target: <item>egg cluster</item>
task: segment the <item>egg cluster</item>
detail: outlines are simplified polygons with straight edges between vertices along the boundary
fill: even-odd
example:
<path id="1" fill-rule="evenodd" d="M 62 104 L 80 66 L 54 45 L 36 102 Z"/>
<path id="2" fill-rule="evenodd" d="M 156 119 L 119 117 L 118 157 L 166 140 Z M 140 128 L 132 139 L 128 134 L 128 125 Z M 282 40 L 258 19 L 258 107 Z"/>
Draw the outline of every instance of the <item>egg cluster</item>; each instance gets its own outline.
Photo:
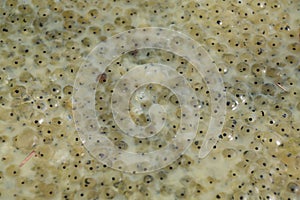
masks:
<path id="1" fill-rule="evenodd" d="M 4 0 L 0 7 L 0 162 L 0 199 L 218 199 L 299 199 L 300 193 L 300 135 L 300 63 L 299 59 L 300 47 L 300 2 L 290 0 L 204 1 L 168 0 L 159 2 L 154 0 L 141 1 L 135 0 L 92 1 L 22 0 Z M 198 153 L 207 130 L 211 112 L 210 93 L 204 81 L 193 78 L 193 66 L 184 58 L 162 50 L 148 49 L 132 51 L 115 60 L 106 70 L 107 76 L 100 76 L 95 105 L 98 121 L 110 123 L 110 130 L 103 130 L 117 147 L 124 150 L 130 150 L 134 147 L 136 151 L 156 150 L 165 146 L 179 127 L 180 108 L 177 97 L 169 90 L 159 85 L 151 84 L 139 88 L 134 97 L 141 93 L 146 93 L 146 97 L 152 101 L 169 106 L 171 118 L 167 118 L 169 126 L 162 137 L 149 140 L 128 138 L 117 131 L 118 127 L 111 122 L 112 114 L 106 105 L 112 90 L 111 80 L 116 80 L 135 64 L 139 65 L 151 62 L 166 63 L 187 79 L 201 100 L 200 123 L 196 137 L 185 154 L 168 166 L 153 172 L 137 174 L 123 173 L 97 161 L 84 147 L 74 125 L 72 110 L 73 83 L 83 60 L 98 43 L 122 31 L 143 27 L 164 27 L 184 33 L 201 44 L 215 62 L 226 87 L 226 120 L 218 142 L 208 156 L 203 159 L 198 159 Z M 129 105 L 132 109 L 142 107 L 142 113 L 132 113 L 132 118 L 137 124 L 144 125 L 150 120 L 147 112 L 151 103 L 132 98 Z"/>

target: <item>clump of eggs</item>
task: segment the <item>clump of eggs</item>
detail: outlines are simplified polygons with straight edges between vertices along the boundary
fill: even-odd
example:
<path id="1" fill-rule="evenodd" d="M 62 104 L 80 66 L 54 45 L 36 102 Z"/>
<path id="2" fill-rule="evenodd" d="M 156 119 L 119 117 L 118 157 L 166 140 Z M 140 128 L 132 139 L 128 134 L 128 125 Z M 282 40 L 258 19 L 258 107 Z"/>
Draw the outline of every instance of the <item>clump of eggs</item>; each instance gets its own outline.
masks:
<path id="1" fill-rule="evenodd" d="M 89 2 L 71 1 L 5 0 L 0 7 L 0 44 L 1 48 L 0 85 L 0 199 L 7 199 L 208 199 L 297 199 L 300 195 L 300 178 L 299 174 L 300 162 L 299 145 L 300 87 L 299 78 L 300 74 L 299 7 L 298 2 L 285 0 L 279 1 L 171 1 L 93 1 Z M 215 62 L 226 89 L 226 119 L 217 144 L 206 158 L 198 159 L 198 153 L 210 121 L 210 94 L 203 79 L 195 80 L 191 72 L 192 66 L 185 59 L 170 52 L 152 49 L 145 49 L 124 54 L 109 65 L 105 83 L 99 82 L 104 89 L 96 92 L 95 103 L 98 120 L 110 124 L 110 129 L 102 131 L 107 133 L 114 145 L 123 150 L 130 150 L 134 145 L 135 151 L 156 150 L 164 147 L 175 134 L 179 126 L 180 107 L 176 96 L 169 90 L 159 85 L 145 85 L 136 92 L 146 92 L 149 98 L 156 96 L 157 103 L 169 105 L 173 119 L 169 119 L 165 134 L 161 138 L 145 139 L 131 139 L 119 133 L 116 126 L 112 122 L 112 115 L 106 104 L 110 97 L 112 88 L 111 80 L 117 79 L 124 74 L 129 66 L 151 62 L 167 63 L 188 80 L 192 79 L 191 86 L 201 99 L 201 112 L 199 116 L 199 126 L 196 137 L 185 153 L 173 163 L 157 171 L 138 174 L 123 173 L 97 161 L 84 147 L 74 125 L 72 113 L 73 84 L 81 62 L 98 43 L 122 31 L 149 26 L 169 28 L 186 34 L 201 44 Z M 143 106 L 140 115 L 133 113 L 132 118 L 137 124 L 144 125 L 148 123 L 149 117 L 146 111 L 152 102 L 140 102 L 133 98 L 130 102 L 130 107 Z"/>

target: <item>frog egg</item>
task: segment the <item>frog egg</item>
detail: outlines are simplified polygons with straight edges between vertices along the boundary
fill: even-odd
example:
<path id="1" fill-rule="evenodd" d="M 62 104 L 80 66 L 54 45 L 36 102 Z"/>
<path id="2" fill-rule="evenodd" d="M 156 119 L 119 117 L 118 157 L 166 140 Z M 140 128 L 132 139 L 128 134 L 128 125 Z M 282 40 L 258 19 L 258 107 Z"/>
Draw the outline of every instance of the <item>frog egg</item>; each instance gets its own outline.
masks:
<path id="1" fill-rule="evenodd" d="M 66 78 L 64 76 L 65 73 L 63 69 L 59 68 L 56 69 L 52 72 L 50 76 L 52 81 L 64 80 L 62 79 Z M 58 53 L 57 56 L 59 56 Z"/>
<path id="2" fill-rule="evenodd" d="M 36 55 L 34 59 L 34 63 L 39 67 L 43 67 L 47 66 L 48 62 L 48 61 L 47 57 L 46 57 L 42 55 Z"/>
<path id="3" fill-rule="evenodd" d="M 75 20 L 71 19 L 73 20 L 67 19 L 65 20 L 64 21 L 64 29 L 65 29 L 69 31 L 74 31 L 75 33 L 75 31 L 78 27 L 78 25 Z"/>
<path id="4" fill-rule="evenodd" d="M 86 15 L 86 17 L 90 18 L 91 19 L 95 19 L 99 18 L 100 15 L 98 9 L 90 9 Z"/>
<path id="5" fill-rule="evenodd" d="M 265 95 L 267 95 L 274 96 L 276 89 L 277 89 L 274 84 L 268 83 L 267 83 L 261 86 L 261 93 Z"/>
<path id="6" fill-rule="evenodd" d="M 0 120 L 3 121 L 10 121 L 16 117 L 14 117 L 15 113 L 13 112 L 10 111 L 12 110 L 4 108 L 0 107 L 0 112 L 3 113 L 5 113 L 0 115 Z"/>
<path id="7" fill-rule="evenodd" d="M 275 132 L 257 132 L 256 131 L 255 136 L 256 139 L 261 141 L 263 145 L 270 149 L 278 148 L 278 147 L 282 145 L 283 141 L 283 140 L 280 135 Z"/>
<path id="8" fill-rule="evenodd" d="M 139 192 L 145 197 L 149 198 L 149 199 L 153 198 L 151 192 L 150 190 L 149 192 L 148 185 L 142 184 L 141 186 L 137 186 L 138 192 Z"/>
<path id="9" fill-rule="evenodd" d="M 168 195 L 169 197 L 171 193 L 172 195 L 173 189 L 173 188 L 169 186 L 165 185 L 162 185 L 162 186 L 159 191 L 162 196 L 167 198 Z"/>
<path id="10" fill-rule="evenodd" d="M 252 73 L 257 76 L 262 76 L 266 71 L 266 66 L 262 63 L 255 63 L 257 64 L 253 64 L 251 68 Z"/>
<path id="11" fill-rule="evenodd" d="M 261 0 L 255 0 L 251 2 L 251 8 L 253 8 L 253 10 L 257 11 L 265 9 L 267 5 L 267 1 Z"/>
<path id="12" fill-rule="evenodd" d="M 81 42 L 84 47 L 90 47 L 92 43 L 90 39 L 87 37 L 86 37 L 82 39 Z"/>
<path id="13" fill-rule="evenodd" d="M 98 192 L 93 189 L 85 189 L 79 193 L 79 197 L 76 198 L 80 199 L 95 199 L 99 198 L 99 196 Z"/>
<path id="14" fill-rule="evenodd" d="M 32 26 L 33 24 L 34 31 L 40 32 L 42 29 L 44 27 L 48 25 L 47 23 L 49 23 L 48 19 L 46 18 L 35 18 L 33 21 Z"/>
<path id="15" fill-rule="evenodd" d="M 51 127 L 62 128 L 65 124 L 65 120 L 60 117 L 54 117 L 53 119 L 52 117 L 50 124 L 54 126 Z"/>
<path id="16" fill-rule="evenodd" d="M 27 188 L 34 187 L 34 181 L 33 181 L 29 178 L 20 176 L 20 178 L 19 176 L 16 180 L 16 185 L 20 188 L 24 188 L 24 186 Z"/>
<path id="17" fill-rule="evenodd" d="M 30 128 L 25 128 L 22 133 L 14 137 L 13 142 L 15 147 L 22 150 L 22 151 L 27 152 L 27 151 L 32 149 L 36 144 L 37 146 L 38 140 L 38 136 L 35 130 L 34 130 Z"/>
<path id="18" fill-rule="evenodd" d="M 191 37 L 199 42 L 202 42 L 203 40 L 204 37 L 205 39 L 205 33 L 201 30 L 197 24 L 186 24 L 184 27 L 184 29 L 186 29 Z"/>
<path id="19" fill-rule="evenodd" d="M 61 59 L 61 54 L 56 52 L 51 52 L 49 55 L 50 61 L 49 59 L 49 64 L 55 65 L 59 64 L 58 63 Z M 58 69 L 54 70 L 54 73 L 56 70 Z"/>
<path id="20" fill-rule="evenodd" d="M 119 16 L 121 17 L 116 17 L 114 21 L 114 24 L 117 26 L 130 26 L 132 22 L 130 18 L 123 17 Z"/>
<path id="21" fill-rule="evenodd" d="M 243 116 L 244 120 L 248 125 L 254 123 L 256 120 L 257 119 L 256 114 L 252 113 L 248 113 L 244 115 Z"/>
<path id="22" fill-rule="evenodd" d="M 53 98 L 49 98 L 48 100 L 47 98 L 47 102 L 46 100 L 48 107 L 48 108 L 53 109 L 53 108 L 57 108 L 60 104 L 58 100 L 57 102 L 57 100 Z"/>
<path id="23" fill-rule="evenodd" d="M 85 25 L 86 24 L 90 24 L 90 19 L 86 17 L 82 16 L 79 16 L 77 20 L 78 24 Z M 84 31 L 85 30 L 85 26 L 81 26 L 81 30 L 82 28 L 81 32 L 79 31 L 75 31 L 79 33 L 80 33 Z"/>
<path id="24" fill-rule="evenodd" d="M 29 4 L 19 4 L 18 7 L 18 11 L 23 14 L 30 14 L 34 13 L 33 9 L 32 8 Z"/>
<path id="25" fill-rule="evenodd" d="M 280 75 L 280 70 L 277 68 L 269 66 L 267 66 L 266 72 L 266 76 L 269 77 L 274 78 L 278 78 Z"/>
<path id="26" fill-rule="evenodd" d="M 193 13 L 198 9 L 199 9 L 200 5 L 198 2 L 184 2 L 184 8 L 190 12 Z"/>
<path id="27" fill-rule="evenodd" d="M 237 57 L 232 54 L 228 54 L 224 53 L 222 58 L 227 64 L 232 65 L 238 64 L 236 62 L 237 59 L 235 58 Z"/>
<path id="28" fill-rule="evenodd" d="M 228 194 L 225 193 L 225 192 L 221 192 L 215 195 L 215 199 L 222 199 L 220 200 L 224 199 L 228 199 L 229 198 Z"/>
<path id="29" fill-rule="evenodd" d="M 102 188 L 101 189 L 101 195 L 100 193 L 101 200 L 102 198 L 105 199 L 114 199 L 117 194 L 116 193 L 112 188 L 106 186 Z"/>
<path id="30" fill-rule="evenodd" d="M 10 93 L 13 98 L 20 98 L 26 95 L 26 89 L 25 87 L 20 85 L 21 86 L 16 86 L 12 88 L 11 89 L 11 93 Z"/>
<path id="31" fill-rule="evenodd" d="M 65 199 L 67 200 L 71 199 L 75 199 L 75 193 L 73 191 L 67 190 L 65 190 L 63 191 L 61 196 Z"/>
<path id="32" fill-rule="evenodd" d="M 80 175 L 78 170 L 76 169 L 72 169 L 70 172 L 69 170 L 67 174 L 65 174 L 66 176 L 66 178 L 64 179 L 69 180 L 67 181 L 74 184 L 79 183 L 81 182 L 83 177 Z"/>
<path id="33" fill-rule="evenodd" d="M 286 198 L 284 199 L 291 200 L 298 200 L 299 199 L 299 195 L 297 194 L 293 194 L 289 193 L 284 190 L 282 193 L 279 194 L 284 197 Z"/>
<path id="34" fill-rule="evenodd" d="M 283 122 L 283 121 L 288 122 L 292 120 L 292 114 L 293 116 L 292 110 L 285 108 L 281 108 L 275 111 L 277 112 L 276 115 L 278 116 L 278 120 L 279 120 Z"/>
<path id="35" fill-rule="evenodd" d="M 40 146 L 37 146 L 36 151 L 38 158 L 40 158 L 46 160 L 51 160 L 51 159 L 53 156 L 55 152 L 52 146 L 48 145 L 44 145 Z"/>
<path id="36" fill-rule="evenodd" d="M 250 146 L 249 144 L 250 149 L 256 151 L 257 152 L 261 152 L 263 148 L 263 146 L 261 142 L 257 140 L 253 140 L 255 141 L 251 141 Z"/>
<path id="37" fill-rule="evenodd" d="M 82 178 L 81 187 L 84 188 L 89 188 L 87 189 L 94 188 L 96 186 L 97 182 L 94 178 L 84 178 L 83 180 Z"/>
<path id="38" fill-rule="evenodd" d="M 259 197 L 259 198 L 266 199 L 276 199 L 276 196 L 273 192 L 269 191 L 271 192 L 267 191 L 261 191 Z"/>
<path id="39" fill-rule="evenodd" d="M 225 127 L 222 131 L 222 141 L 225 141 L 226 142 L 234 140 L 234 133 L 232 129 L 228 128 L 228 125 L 227 127 L 223 126 Z"/>
<path id="40" fill-rule="evenodd" d="M 176 188 L 175 193 L 176 200 L 177 199 L 182 199 L 183 197 L 183 199 L 187 197 L 187 188 Z"/>
<path id="41" fill-rule="evenodd" d="M 226 158 L 230 158 L 228 159 L 235 157 L 237 153 L 236 154 L 236 150 L 231 148 L 226 148 L 228 149 L 224 149 L 222 152 L 223 157 Z"/>
<path id="42" fill-rule="evenodd" d="M 52 183 L 48 184 L 42 182 L 42 183 L 38 185 L 39 192 L 40 192 L 43 197 L 48 198 L 54 198 L 56 196 L 57 192 L 58 189 L 56 185 Z"/>
<path id="43" fill-rule="evenodd" d="M 81 145 L 77 146 L 72 149 L 71 150 L 70 154 L 76 158 L 82 159 L 82 158 L 85 154 L 85 150 L 83 146 L 84 145 Z M 89 163 L 91 163 L 90 161 Z"/>
<path id="44" fill-rule="evenodd" d="M 50 31 L 46 31 L 45 35 L 45 39 L 49 41 L 51 40 L 58 39 L 60 38 L 61 34 L 61 32 L 57 30 L 48 30 Z M 47 51 L 43 51 L 43 53 L 45 52 Z"/>
<path id="45" fill-rule="evenodd" d="M 5 173 L 5 175 L 11 177 L 18 177 L 20 174 L 20 168 L 16 165 L 10 165 L 6 168 Z"/>
<path id="46" fill-rule="evenodd" d="M 125 191 L 124 194 L 125 198 L 129 199 L 130 198 L 136 194 L 137 193 L 129 190 Z M 138 192 L 138 194 L 139 194 L 139 193 Z"/>
<path id="47" fill-rule="evenodd" d="M 288 123 L 284 122 L 283 122 L 276 124 L 277 125 L 271 127 L 272 129 L 273 130 L 278 134 L 282 136 L 286 136 L 290 134 L 291 130 L 291 128 Z"/>
<path id="48" fill-rule="evenodd" d="M 47 90 L 49 91 L 54 95 L 59 95 L 61 92 L 61 86 L 57 84 L 53 83 L 50 83 L 48 86 Z"/>
<path id="49" fill-rule="evenodd" d="M 242 126 L 240 129 L 240 133 L 243 135 L 248 135 L 253 133 L 255 129 L 254 127 L 249 125 L 244 125 L 246 126 Z"/>
<path id="50" fill-rule="evenodd" d="M 100 35 L 101 31 L 101 28 L 96 26 L 90 26 L 88 30 L 90 30 L 88 31 L 94 35 Z"/>
<path id="51" fill-rule="evenodd" d="M 207 10 L 203 9 L 199 8 L 201 9 L 196 9 L 194 13 L 192 15 L 194 19 L 201 20 L 206 20 L 208 18 L 208 14 Z"/>
<path id="52" fill-rule="evenodd" d="M 237 200 L 241 199 L 244 200 L 248 200 L 249 198 L 249 196 L 247 194 L 240 191 L 235 191 L 237 192 L 233 192 L 235 193 L 233 194 L 231 199 Z"/>
<path id="53" fill-rule="evenodd" d="M 63 54 L 63 55 L 66 59 L 67 61 L 71 62 L 76 60 L 80 57 L 79 56 L 75 54 L 77 53 L 72 50 L 66 50 Z M 83 32 L 83 29 L 79 27 L 78 30 L 78 32 Z"/>
<path id="54" fill-rule="evenodd" d="M 61 13 L 64 9 L 63 10 L 63 6 L 64 5 L 60 4 L 54 0 L 50 0 L 48 1 L 49 9 L 53 12 Z M 43 7 L 42 5 L 41 7 Z"/>
<path id="55" fill-rule="evenodd" d="M 215 49 L 218 54 L 218 55 L 222 55 L 224 52 L 228 52 L 228 48 L 227 45 L 222 44 L 218 43 L 215 47 Z"/>
<path id="56" fill-rule="evenodd" d="M 6 73 L 2 73 L 1 71 L 0 76 L 0 85 L 2 85 L 7 84 L 8 76 Z"/>
<path id="57" fill-rule="evenodd" d="M 274 48 L 282 46 L 281 45 L 281 44 L 280 40 L 276 39 L 274 36 L 270 36 L 271 39 L 267 41 L 267 45 L 271 48 Z"/>
<path id="58" fill-rule="evenodd" d="M 185 168 L 193 166 L 194 162 L 194 161 L 195 160 L 190 157 L 186 155 L 182 155 L 177 161 L 177 164 Z"/>
<path id="59" fill-rule="evenodd" d="M 288 183 L 287 187 L 288 191 L 295 194 L 299 194 L 300 192 L 300 185 L 295 182 L 291 182 L 289 183 Z"/>
<path id="60" fill-rule="evenodd" d="M 190 21 L 191 17 L 191 13 L 189 11 L 185 10 L 183 12 L 179 13 L 177 13 L 177 14 L 179 18 L 179 22 L 182 23 Z"/>
<path id="61" fill-rule="evenodd" d="M 246 162 L 254 162 L 257 158 L 257 154 L 255 150 L 246 150 L 245 152 L 244 150 L 243 157 Z"/>
<path id="62" fill-rule="evenodd" d="M 264 37 L 261 35 L 257 35 L 253 37 L 252 40 L 252 44 L 260 47 L 265 47 L 266 45 L 266 41 L 265 37 Z"/>
<path id="63" fill-rule="evenodd" d="M 45 17 L 45 18 L 50 16 L 51 14 L 50 10 L 47 8 L 42 7 L 38 9 L 37 14 L 39 17 Z"/>
<path id="64" fill-rule="evenodd" d="M 232 37 L 228 38 L 227 42 L 230 46 L 234 48 L 238 48 L 241 44 L 241 42 L 239 38 L 235 37 Z"/>
<path id="65" fill-rule="evenodd" d="M 297 110 L 300 111 L 300 102 L 297 102 L 296 107 Z"/>
<path id="66" fill-rule="evenodd" d="M 256 161 L 257 163 L 261 168 L 265 168 L 269 167 L 269 164 L 266 158 L 260 158 Z"/>
<path id="67" fill-rule="evenodd" d="M 8 0 L 5 2 L 5 6 L 8 7 L 17 7 L 18 3 L 18 0 Z"/>
<path id="68" fill-rule="evenodd" d="M 70 96 L 71 96 L 73 91 L 73 87 L 69 85 L 68 85 L 64 87 L 63 90 L 63 94 L 69 97 Z"/>
<path id="69" fill-rule="evenodd" d="M 115 141 L 115 146 L 119 148 L 118 149 L 126 150 L 128 148 L 128 144 L 124 141 L 117 141 L 116 143 Z"/>
<path id="70" fill-rule="evenodd" d="M 149 184 L 152 182 L 153 182 L 154 179 L 153 176 L 149 175 L 145 175 L 143 179 L 144 183 Z"/>
<path id="71" fill-rule="evenodd" d="M 260 106 L 264 106 L 269 107 L 269 106 L 271 102 L 270 98 L 266 97 L 268 96 L 262 95 L 257 95 L 254 97 L 254 101 L 255 101 L 258 108 L 257 108 L 258 110 Z"/>
<path id="72" fill-rule="evenodd" d="M 296 57 L 292 55 L 289 55 L 285 57 L 285 62 L 289 65 L 296 65 L 300 62 L 299 61 Z"/>
<path id="73" fill-rule="evenodd" d="M 165 181 L 163 180 L 167 179 L 168 175 L 168 172 L 165 170 L 161 170 L 157 172 L 155 172 L 154 177 L 154 179 L 160 180 L 161 181 Z"/>
<path id="74" fill-rule="evenodd" d="M 113 184 L 114 188 L 118 190 L 119 193 L 125 193 L 127 189 L 125 182 L 127 181 L 123 180 L 125 179 L 121 180 Z"/>
<path id="75" fill-rule="evenodd" d="M 27 83 L 33 80 L 33 75 L 30 73 L 26 71 L 24 72 L 22 72 L 19 77 L 19 80 L 24 83 Z"/>
<path id="76" fill-rule="evenodd" d="M 264 182 L 266 186 L 270 185 L 272 182 L 272 174 L 270 174 L 268 170 L 264 169 L 256 169 L 252 171 L 251 172 L 250 178 L 252 181 L 259 182 L 261 181 L 262 185 Z M 263 186 L 261 189 L 264 188 Z"/>
<path id="77" fill-rule="evenodd" d="M 114 34 L 114 33 L 116 29 L 116 28 L 113 24 L 109 23 L 107 23 L 103 25 L 103 31 L 107 33 L 111 33 Z"/>
<path id="78" fill-rule="evenodd" d="M 51 144 L 52 143 L 54 139 L 52 135 L 44 135 L 42 138 L 43 143 L 46 144 Z"/>
<path id="79" fill-rule="evenodd" d="M 214 38 L 209 38 L 205 39 L 205 41 L 206 45 L 210 47 L 210 48 L 214 48 L 217 44 L 217 40 Z"/>
<path id="80" fill-rule="evenodd" d="M 3 135 L 4 136 L 0 136 L 0 143 L 4 144 L 5 143 L 9 141 L 7 136 Z"/>
<path id="81" fill-rule="evenodd" d="M 25 62 L 25 58 L 20 56 L 16 57 L 12 60 L 11 66 L 12 65 L 14 67 L 20 67 L 24 66 Z"/>
<path id="82" fill-rule="evenodd" d="M 281 1 L 283 2 L 276 0 L 274 1 L 272 1 L 268 3 L 268 5 L 271 9 L 275 11 L 279 10 L 282 6 L 281 5 L 286 3 L 286 1 Z"/>

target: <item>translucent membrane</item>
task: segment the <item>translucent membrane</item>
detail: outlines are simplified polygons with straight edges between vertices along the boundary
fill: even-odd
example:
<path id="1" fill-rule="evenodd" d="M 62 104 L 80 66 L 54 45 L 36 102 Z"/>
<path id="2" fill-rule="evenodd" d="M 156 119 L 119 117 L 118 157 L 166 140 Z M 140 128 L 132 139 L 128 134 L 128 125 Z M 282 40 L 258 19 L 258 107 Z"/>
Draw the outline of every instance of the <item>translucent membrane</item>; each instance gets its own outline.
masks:
<path id="1" fill-rule="evenodd" d="M 132 119 L 129 112 L 129 104 L 130 98 L 136 90 L 146 84 L 155 83 L 167 88 L 177 96 L 181 110 L 181 116 L 180 127 L 177 132 L 175 137 L 164 147 L 158 150 L 145 153 L 129 152 L 119 149 L 105 134 L 101 134 L 99 130 L 104 127 L 98 123 L 95 106 L 95 97 L 99 76 L 105 73 L 106 68 L 116 59 L 122 55 L 138 49 L 153 48 L 168 51 L 184 58 L 198 70 L 193 73 L 199 74 L 199 79 L 203 78 L 210 93 L 211 103 L 211 116 L 208 129 L 199 153 L 199 158 L 204 158 L 211 150 L 216 143 L 223 126 L 225 118 L 226 106 L 225 92 L 222 78 L 221 78 L 214 63 L 210 58 L 207 52 L 202 48 L 200 44 L 185 35 L 178 32 L 162 28 L 141 28 L 127 31 L 114 36 L 97 45 L 87 57 L 79 70 L 74 84 L 73 99 L 73 113 L 76 126 L 82 141 L 89 152 L 96 158 L 103 163 L 115 169 L 128 172 L 137 173 L 153 171 L 161 168 L 167 166 L 182 155 L 192 142 L 197 133 L 199 118 L 199 109 L 196 105 L 198 99 L 193 89 L 189 84 L 185 77 L 176 72 L 175 66 L 168 66 L 158 63 L 149 63 L 136 66 L 123 75 L 114 88 L 112 93 L 106 95 L 112 95 L 111 102 L 107 103 L 111 108 L 115 122 L 124 134 L 132 137 L 143 138 L 147 138 L 151 137 L 160 131 L 165 125 L 166 110 L 163 105 L 153 104 L 148 111 L 152 122 L 145 126 L 138 126 Z"/>

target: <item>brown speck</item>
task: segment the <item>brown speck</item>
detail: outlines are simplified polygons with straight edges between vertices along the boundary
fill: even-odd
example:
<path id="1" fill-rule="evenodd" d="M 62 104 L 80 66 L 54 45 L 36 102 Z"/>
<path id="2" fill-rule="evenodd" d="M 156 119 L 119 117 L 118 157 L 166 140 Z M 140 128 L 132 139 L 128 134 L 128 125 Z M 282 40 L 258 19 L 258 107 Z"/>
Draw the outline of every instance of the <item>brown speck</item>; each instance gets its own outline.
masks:
<path id="1" fill-rule="evenodd" d="M 106 82 L 107 78 L 107 74 L 105 73 L 101 73 L 103 74 L 99 74 L 97 78 L 97 82 L 102 83 Z"/>

